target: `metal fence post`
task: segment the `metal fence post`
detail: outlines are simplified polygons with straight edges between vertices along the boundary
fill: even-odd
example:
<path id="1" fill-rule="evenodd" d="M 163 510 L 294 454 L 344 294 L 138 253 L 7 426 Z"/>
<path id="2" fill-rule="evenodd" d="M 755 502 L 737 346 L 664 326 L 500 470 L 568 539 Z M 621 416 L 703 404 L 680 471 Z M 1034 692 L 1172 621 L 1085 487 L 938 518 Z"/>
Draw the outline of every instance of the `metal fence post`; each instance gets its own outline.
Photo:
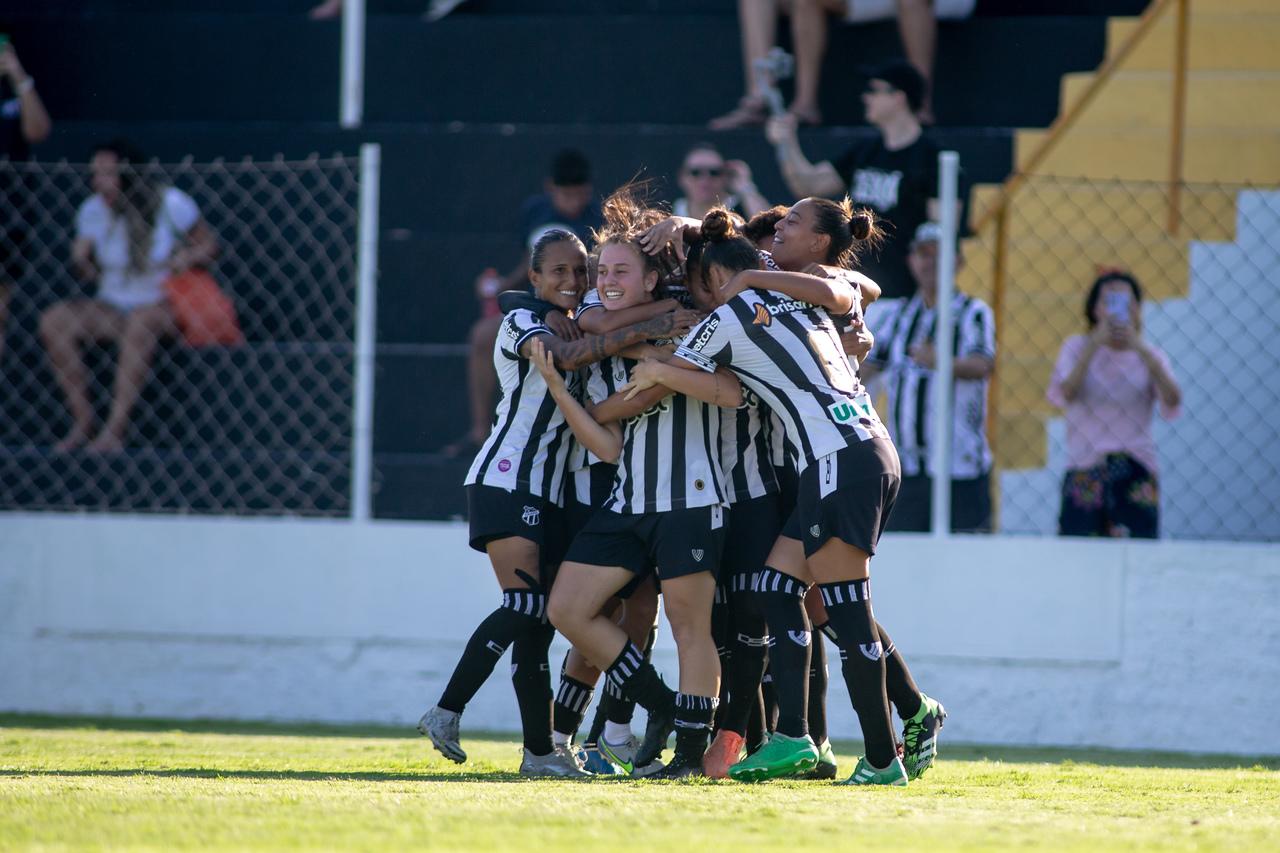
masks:
<path id="1" fill-rule="evenodd" d="M 366 521 L 371 518 L 372 453 L 372 423 L 374 391 L 378 254 L 378 220 L 380 189 L 380 144 L 366 143 L 360 148 L 360 192 L 354 368 L 351 505 L 351 518 L 356 521 Z"/>
<path id="2" fill-rule="evenodd" d="M 340 123 L 343 128 L 352 129 L 361 126 L 363 116 L 364 70 L 366 9 L 365 0 L 344 0 L 342 17 L 340 92 Z"/>
<path id="3" fill-rule="evenodd" d="M 930 460 L 932 471 L 932 532 L 935 537 L 944 537 L 950 534 L 952 412 L 954 396 L 953 361 L 953 297 L 955 289 L 959 155 L 953 151 L 939 152 L 939 179 L 938 194 L 941 234 L 938 257 L 935 338 L 935 368 L 932 392 L 933 428 L 930 440 Z"/>

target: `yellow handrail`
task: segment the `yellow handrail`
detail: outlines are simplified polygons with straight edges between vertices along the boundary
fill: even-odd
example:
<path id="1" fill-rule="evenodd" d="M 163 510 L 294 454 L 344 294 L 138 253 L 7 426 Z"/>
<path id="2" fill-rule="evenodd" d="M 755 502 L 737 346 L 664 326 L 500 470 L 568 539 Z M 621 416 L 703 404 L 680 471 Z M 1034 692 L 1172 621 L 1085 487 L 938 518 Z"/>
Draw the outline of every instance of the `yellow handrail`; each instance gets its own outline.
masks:
<path id="1" fill-rule="evenodd" d="M 1169 183 L 1167 232 L 1172 236 L 1177 236 L 1180 220 L 1180 199 L 1183 170 L 1186 99 L 1186 83 L 1189 48 L 1189 12 L 1190 0 L 1177 0 L 1178 8 L 1176 24 L 1172 113 L 1171 120 Z"/>

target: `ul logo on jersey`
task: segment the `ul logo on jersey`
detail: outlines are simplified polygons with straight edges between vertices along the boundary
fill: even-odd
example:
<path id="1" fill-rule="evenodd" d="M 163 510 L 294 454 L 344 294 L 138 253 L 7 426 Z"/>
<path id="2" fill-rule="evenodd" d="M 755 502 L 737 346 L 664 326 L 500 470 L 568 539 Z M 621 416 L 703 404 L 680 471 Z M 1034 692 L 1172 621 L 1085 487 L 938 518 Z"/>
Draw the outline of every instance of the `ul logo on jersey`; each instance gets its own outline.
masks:
<path id="1" fill-rule="evenodd" d="M 538 508 L 526 505 L 523 509 L 522 520 L 527 526 L 537 526 L 540 521 L 540 512 Z"/>
<path id="2" fill-rule="evenodd" d="M 754 325 L 770 326 L 772 322 L 772 316 L 765 305 L 761 303 L 757 303 L 755 307 L 755 313 L 752 322 Z"/>

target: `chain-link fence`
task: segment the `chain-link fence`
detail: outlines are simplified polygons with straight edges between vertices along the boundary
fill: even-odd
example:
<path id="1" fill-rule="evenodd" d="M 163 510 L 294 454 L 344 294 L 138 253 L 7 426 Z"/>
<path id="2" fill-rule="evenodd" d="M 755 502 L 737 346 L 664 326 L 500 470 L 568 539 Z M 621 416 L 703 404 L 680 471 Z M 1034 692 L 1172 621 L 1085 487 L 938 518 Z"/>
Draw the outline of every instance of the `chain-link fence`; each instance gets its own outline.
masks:
<path id="1" fill-rule="evenodd" d="M 0 162 L 0 287 L 8 291 L 9 312 L 0 364 L 0 508 L 340 515 L 349 509 L 358 188 L 357 160 L 347 158 L 160 164 L 114 172 L 109 158 L 96 166 Z M 180 278 L 173 271 L 190 264 L 193 268 Z"/>
<path id="2" fill-rule="evenodd" d="M 1164 537 L 1254 540 L 1280 540 L 1280 189 L 1216 184 L 1164 184 L 1030 176 L 1011 197 L 1003 216 L 990 216 L 975 238 L 963 242 L 965 265 L 958 275 L 959 289 L 990 301 L 995 309 L 999 345 L 988 426 L 994 452 L 999 531 L 1143 536 L 1154 523 Z M 975 218 L 998 210 L 999 194 L 980 189 L 973 200 Z M 1093 344 L 1085 301 L 1099 277 L 1114 279 L 1098 289 Z M 1118 271 L 1129 273 L 1142 289 L 1140 305 Z M 1176 389 L 1159 376 L 1166 361 Z"/>

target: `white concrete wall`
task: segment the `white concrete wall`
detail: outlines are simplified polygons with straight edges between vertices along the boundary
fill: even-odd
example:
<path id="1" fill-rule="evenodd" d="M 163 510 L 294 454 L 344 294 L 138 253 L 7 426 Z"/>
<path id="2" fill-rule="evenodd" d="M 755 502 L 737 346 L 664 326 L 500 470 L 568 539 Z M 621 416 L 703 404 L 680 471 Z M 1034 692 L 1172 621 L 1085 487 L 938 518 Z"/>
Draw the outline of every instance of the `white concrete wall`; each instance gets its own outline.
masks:
<path id="1" fill-rule="evenodd" d="M 499 600 L 484 557 L 468 550 L 462 525 L 104 516 L 0 515 L 0 710 L 103 715 L 385 722 L 409 726 L 437 697 L 471 629 Z M 947 737 L 970 742 L 1079 745 L 1280 755 L 1280 546 L 962 536 L 943 543 L 921 536 L 887 538 L 873 570 L 877 614 L 906 654 L 923 689 L 948 705 Z M 465 714 L 466 727 L 515 729 L 515 704 L 503 665 Z M 835 665 L 830 703 L 833 736 L 856 736 L 857 728 Z M 674 655 L 665 636 L 658 662 L 674 681 Z"/>

